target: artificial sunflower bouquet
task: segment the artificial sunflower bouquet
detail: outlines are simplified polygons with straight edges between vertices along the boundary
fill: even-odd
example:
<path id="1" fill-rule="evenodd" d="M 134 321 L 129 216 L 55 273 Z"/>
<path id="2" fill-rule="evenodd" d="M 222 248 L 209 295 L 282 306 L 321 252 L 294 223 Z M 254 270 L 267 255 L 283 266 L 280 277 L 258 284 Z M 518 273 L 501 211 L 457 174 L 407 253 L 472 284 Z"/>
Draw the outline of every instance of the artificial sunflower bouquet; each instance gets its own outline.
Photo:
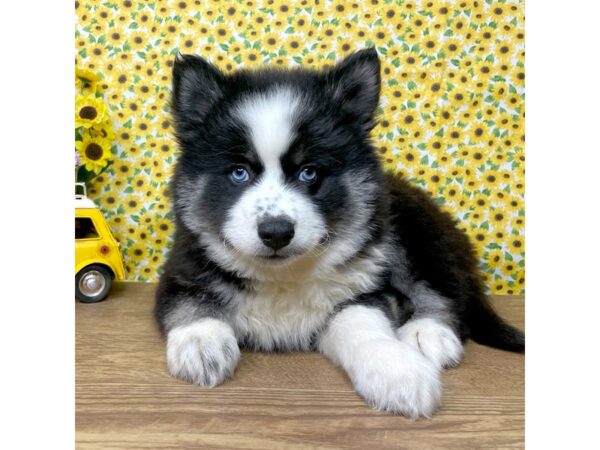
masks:
<path id="1" fill-rule="evenodd" d="M 115 134 L 109 114 L 109 110 L 104 100 L 99 77 L 89 71 L 76 69 L 75 128 L 75 159 L 76 181 L 85 183 L 105 170 L 113 162 L 113 145 Z"/>

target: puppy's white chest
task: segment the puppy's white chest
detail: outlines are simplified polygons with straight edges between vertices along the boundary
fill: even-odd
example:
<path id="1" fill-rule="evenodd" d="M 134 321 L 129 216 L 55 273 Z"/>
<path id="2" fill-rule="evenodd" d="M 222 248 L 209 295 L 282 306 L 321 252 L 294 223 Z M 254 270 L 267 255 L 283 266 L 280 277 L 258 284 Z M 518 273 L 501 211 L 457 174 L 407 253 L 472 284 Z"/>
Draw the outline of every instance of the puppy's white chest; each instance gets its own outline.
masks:
<path id="1" fill-rule="evenodd" d="M 237 305 L 232 315 L 232 323 L 238 340 L 256 349 L 269 350 L 309 350 L 315 334 L 321 330 L 337 304 L 350 297 L 350 293 L 345 289 L 340 289 L 330 282 L 324 281 L 316 281 L 305 284 L 299 283 L 260 283 L 255 292 L 243 293 L 237 296 Z"/>

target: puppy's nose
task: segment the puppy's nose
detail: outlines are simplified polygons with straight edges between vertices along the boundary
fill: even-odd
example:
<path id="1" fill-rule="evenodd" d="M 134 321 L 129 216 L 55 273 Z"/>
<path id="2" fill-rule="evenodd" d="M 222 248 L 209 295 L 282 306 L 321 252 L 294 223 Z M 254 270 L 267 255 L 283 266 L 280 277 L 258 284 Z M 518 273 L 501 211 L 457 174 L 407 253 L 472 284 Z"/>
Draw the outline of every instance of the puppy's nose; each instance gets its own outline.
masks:
<path id="1" fill-rule="evenodd" d="M 258 234 L 264 244 L 274 250 L 278 250 L 288 245 L 294 236 L 294 225 L 288 218 L 281 216 L 277 217 L 268 217 L 259 222 L 258 227 Z"/>

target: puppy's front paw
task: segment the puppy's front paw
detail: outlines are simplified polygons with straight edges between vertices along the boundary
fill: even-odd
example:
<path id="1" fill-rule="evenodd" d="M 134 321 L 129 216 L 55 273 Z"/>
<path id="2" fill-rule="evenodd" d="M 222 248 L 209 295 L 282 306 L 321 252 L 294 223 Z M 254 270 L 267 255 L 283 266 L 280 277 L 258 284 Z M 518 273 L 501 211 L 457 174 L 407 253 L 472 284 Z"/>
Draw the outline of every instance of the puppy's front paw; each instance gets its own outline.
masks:
<path id="1" fill-rule="evenodd" d="M 442 388 L 438 368 L 410 346 L 394 339 L 379 339 L 362 344 L 359 353 L 360 361 L 355 361 L 350 375 L 356 390 L 369 404 L 378 409 L 392 412 L 414 418 L 422 416 L 429 417 L 440 407 L 442 396 Z"/>
<path id="2" fill-rule="evenodd" d="M 201 386 L 212 387 L 221 384 L 228 378 L 232 376 L 234 372 L 240 357 L 240 351 L 232 328 L 224 322 L 216 319 L 206 318 L 194 323 L 172 329 L 168 334 L 167 341 L 167 363 L 170 373 L 177 378 L 185 380 Z"/>
<path id="3" fill-rule="evenodd" d="M 445 367 L 454 367 L 460 362 L 463 352 L 463 347 L 461 341 L 451 328 L 435 319 L 429 318 L 422 318 L 409 321 L 397 330 L 396 334 L 399 339 L 415 348 L 440 368 Z"/>

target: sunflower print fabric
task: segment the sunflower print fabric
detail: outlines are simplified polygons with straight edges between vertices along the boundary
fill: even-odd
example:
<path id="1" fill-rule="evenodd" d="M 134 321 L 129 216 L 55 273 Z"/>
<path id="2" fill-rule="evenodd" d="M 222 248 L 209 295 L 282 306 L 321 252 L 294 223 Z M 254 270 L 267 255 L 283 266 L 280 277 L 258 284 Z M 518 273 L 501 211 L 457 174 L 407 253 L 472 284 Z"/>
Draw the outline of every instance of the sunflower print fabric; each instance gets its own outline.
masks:
<path id="1" fill-rule="evenodd" d="M 284 0 L 236 0 L 106 1 L 80 0 L 74 3 L 77 17 L 75 34 L 76 68 L 98 74 L 97 90 L 103 92 L 116 135 L 113 147 L 114 164 L 88 184 L 88 192 L 103 211 L 122 246 L 129 280 L 155 281 L 171 243 L 173 228 L 170 212 L 168 184 L 177 154 L 168 107 L 173 59 L 176 52 L 202 55 L 226 72 L 266 64 L 284 67 L 305 66 L 321 69 L 354 50 L 375 45 L 382 61 L 382 92 L 377 126 L 371 134 L 386 168 L 397 172 L 426 189 L 441 205 L 459 219 L 459 226 L 468 233 L 476 248 L 489 292 L 499 294 L 524 294 L 524 4 L 520 1 L 490 1 L 484 0 L 432 1 L 371 0 L 364 1 Z"/>

